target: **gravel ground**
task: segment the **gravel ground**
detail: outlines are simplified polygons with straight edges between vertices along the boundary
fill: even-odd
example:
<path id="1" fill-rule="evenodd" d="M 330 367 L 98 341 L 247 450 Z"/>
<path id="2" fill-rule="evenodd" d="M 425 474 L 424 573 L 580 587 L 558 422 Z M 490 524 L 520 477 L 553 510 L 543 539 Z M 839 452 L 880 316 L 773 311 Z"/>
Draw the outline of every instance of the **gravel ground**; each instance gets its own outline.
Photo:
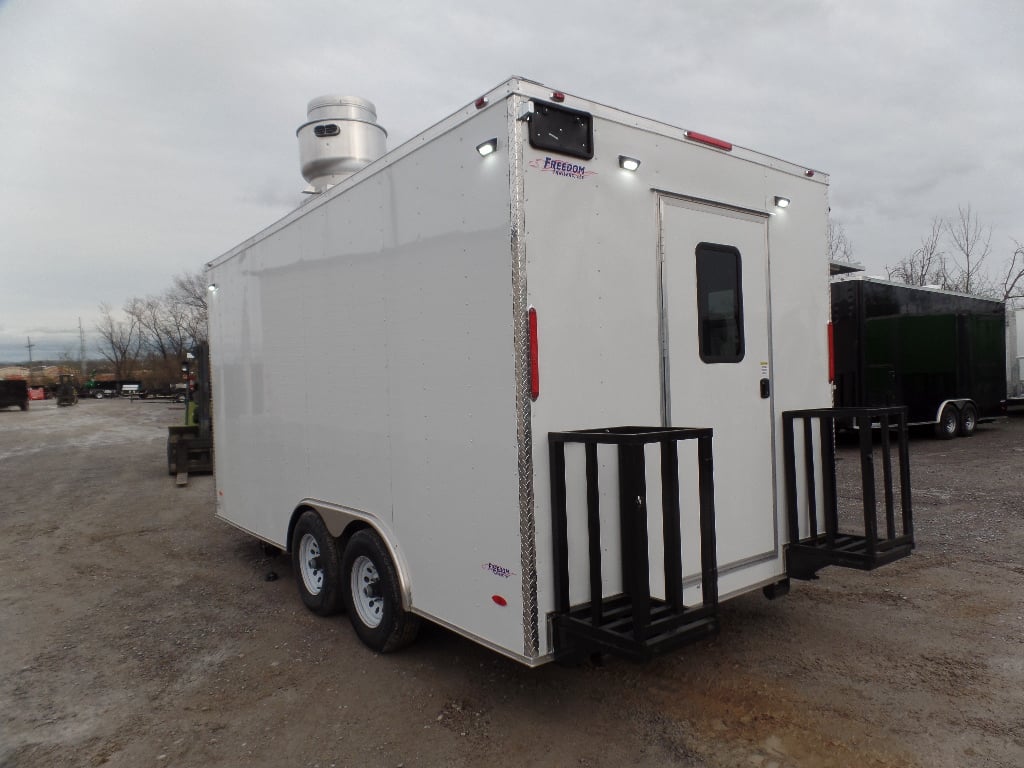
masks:
<path id="1" fill-rule="evenodd" d="M 317 766 L 660 766 L 777 768 L 847 766 L 1020 768 L 1024 758 L 1024 417 L 981 427 L 973 438 L 942 442 L 915 437 L 911 451 L 917 549 L 911 557 L 870 573 L 828 568 L 816 582 L 795 582 L 788 597 L 770 602 L 755 593 L 722 605 L 720 636 L 641 665 L 611 659 L 601 666 L 525 668 L 437 627 L 426 627 L 415 646 L 395 655 L 377 656 L 358 643 L 344 616 L 321 620 L 301 607 L 289 562 L 266 557 L 253 539 L 213 518 L 213 478 L 199 475 L 182 489 L 165 473 L 165 425 L 182 419 L 181 405 L 106 399 L 58 409 L 51 401 L 32 404 L 30 412 L 0 411 L 0 766 Z M 841 449 L 844 461 L 856 461 L 852 449 Z"/>

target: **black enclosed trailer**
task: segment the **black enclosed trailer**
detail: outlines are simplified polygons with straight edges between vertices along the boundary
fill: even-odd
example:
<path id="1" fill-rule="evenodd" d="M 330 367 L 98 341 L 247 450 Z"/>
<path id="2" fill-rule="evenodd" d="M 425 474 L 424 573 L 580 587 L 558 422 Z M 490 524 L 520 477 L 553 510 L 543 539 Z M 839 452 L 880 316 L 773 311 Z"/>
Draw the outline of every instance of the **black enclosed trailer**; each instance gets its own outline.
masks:
<path id="1" fill-rule="evenodd" d="M 911 286 L 863 276 L 836 277 L 831 285 L 834 380 L 834 402 L 836 407 L 859 407 L 906 406 L 910 424 L 935 424 L 937 436 L 948 438 L 972 434 L 977 423 L 999 416 L 1005 410 L 1006 388 L 1005 303 L 932 288 Z"/>

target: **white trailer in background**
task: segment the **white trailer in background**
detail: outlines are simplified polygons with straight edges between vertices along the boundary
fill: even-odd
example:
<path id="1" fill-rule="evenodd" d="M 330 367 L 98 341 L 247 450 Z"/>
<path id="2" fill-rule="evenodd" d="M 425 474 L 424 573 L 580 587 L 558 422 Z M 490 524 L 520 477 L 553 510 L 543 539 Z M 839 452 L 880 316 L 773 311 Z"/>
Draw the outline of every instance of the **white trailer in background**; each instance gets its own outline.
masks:
<path id="1" fill-rule="evenodd" d="M 790 505 L 783 476 L 794 440 L 783 440 L 783 412 L 829 404 L 827 329 L 829 304 L 826 252 L 827 177 L 823 173 L 514 78 L 394 150 L 375 157 L 382 132 L 369 101 L 334 97 L 315 100 L 299 133 L 305 174 L 315 198 L 208 265 L 218 516 L 291 554 L 300 593 L 310 609 L 327 615 L 346 607 L 359 637 L 376 650 L 390 651 L 410 641 L 422 616 L 531 666 L 581 651 L 612 650 L 639 657 L 715 631 L 717 601 L 754 590 L 788 587 L 787 547 L 798 538 L 813 540 L 828 505 L 819 491 L 804 499 L 794 484 L 820 481 L 830 467 L 801 461 L 792 469 Z M 819 449 L 818 438 L 796 435 L 796 448 Z"/>
<path id="2" fill-rule="evenodd" d="M 1017 406 L 1024 406 L 1024 309 L 1012 309 L 1008 308 L 1006 314 L 1007 331 L 1006 336 L 1007 360 L 1007 387 L 1008 405 Z"/>

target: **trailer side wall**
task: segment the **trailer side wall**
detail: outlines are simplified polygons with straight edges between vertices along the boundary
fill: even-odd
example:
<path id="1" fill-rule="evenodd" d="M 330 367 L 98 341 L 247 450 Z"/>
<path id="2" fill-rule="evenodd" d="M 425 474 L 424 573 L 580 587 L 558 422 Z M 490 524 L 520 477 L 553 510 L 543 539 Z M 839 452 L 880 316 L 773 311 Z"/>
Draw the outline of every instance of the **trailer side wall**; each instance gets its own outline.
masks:
<path id="1" fill-rule="evenodd" d="M 976 403 L 981 417 L 998 416 L 1005 396 L 1005 371 L 1004 308 L 1003 303 L 946 292 L 866 279 L 842 279 L 831 284 L 836 354 L 836 405 L 842 407 L 906 405 L 910 422 L 935 422 L 941 405 L 945 400 L 970 399 Z"/>
<path id="2" fill-rule="evenodd" d="M 510 564 L 518 574 L 519 530 L 507 152 L 481 159 L 474 146 L 490 137 L 505 135 L 507 120 L 503 102 L 348 187 L 309 204 L 308 212 L 211 268 L 210 280 L 218 285 L 211 312 L 219 515 L 241 527 L 285 547 L 290 513 L 305 499 L 324 501 L 368 516 L 391 544 L 412 589 L 412 608 L 504 648 L 522 648 L 520 591 L 511 574 L 496 584 L 488 563 Z M 490 599 L 501 593 L 505 608 Z"/>

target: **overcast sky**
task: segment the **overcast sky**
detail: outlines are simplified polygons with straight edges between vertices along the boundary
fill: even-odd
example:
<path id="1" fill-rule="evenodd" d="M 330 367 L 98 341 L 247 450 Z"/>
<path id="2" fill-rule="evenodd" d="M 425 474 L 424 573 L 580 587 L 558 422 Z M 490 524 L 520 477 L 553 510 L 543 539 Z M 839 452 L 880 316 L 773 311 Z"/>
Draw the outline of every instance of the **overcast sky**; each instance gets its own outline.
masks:
<path id="1" fill-rule="evenodd" d="M 513 3 L 305 0 L 301 3 L 122 0 L 0 0 L 0 360 L 27 360 L 26 338 L 32 336 L 34 360 L 77 352 L 79 318 L 93 356 L 100 302 L 119 308 L 131 297 L 162 293 L 176 274 L 195 270 L 295 207 L 305 183 L 299 174 L 296 137 L 310 97 L 337 92 L 371 99 L 394 147 L 514 75 L 830 173 L 832 217 L 844 226 L 856 258 L 877 274 L 916 249 L 935 216 L 952 216 L 967 203 L 992 231 L 992 268 L 1011 255 L 1013 238 L 1024 241 L 1024 3 L 1014 0 L 888 2 L 811 0 L 517 2 Z"/>

